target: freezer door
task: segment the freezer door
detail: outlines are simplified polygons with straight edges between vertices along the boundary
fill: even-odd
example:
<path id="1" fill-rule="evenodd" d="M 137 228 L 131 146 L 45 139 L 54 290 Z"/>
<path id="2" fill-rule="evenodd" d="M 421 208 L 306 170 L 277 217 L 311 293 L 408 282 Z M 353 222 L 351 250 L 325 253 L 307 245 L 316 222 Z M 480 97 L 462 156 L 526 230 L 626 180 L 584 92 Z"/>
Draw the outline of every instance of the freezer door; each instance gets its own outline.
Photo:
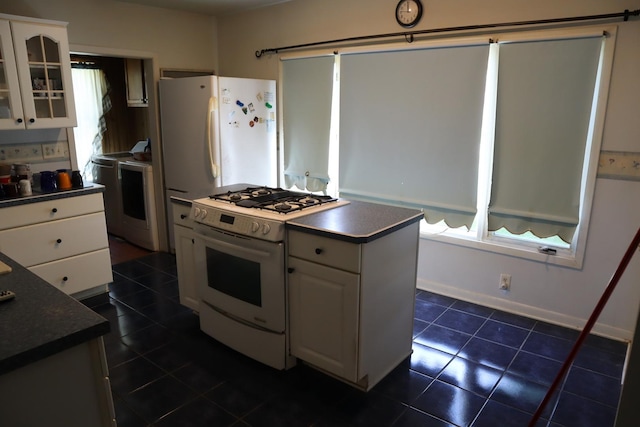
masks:
<path id="1" fill-rule="evenodd" d="M 159 82 L 164 175 L 166 189 L 201 194 L 212 194 L 214 188 L 219 185 L 219 153 L 216 106 L 217 102 L 217 76 L 201 76 L 188 78 L 166 79 Z"/>
<path id="2" fill-rule="evenodd" d="M 277 157 L 276 82 L 271 80 L 219 77 L 220 143 L 221 169 L 221 185 L 228 185 L 245 182 L 257 185 L 277 186 Z"/>

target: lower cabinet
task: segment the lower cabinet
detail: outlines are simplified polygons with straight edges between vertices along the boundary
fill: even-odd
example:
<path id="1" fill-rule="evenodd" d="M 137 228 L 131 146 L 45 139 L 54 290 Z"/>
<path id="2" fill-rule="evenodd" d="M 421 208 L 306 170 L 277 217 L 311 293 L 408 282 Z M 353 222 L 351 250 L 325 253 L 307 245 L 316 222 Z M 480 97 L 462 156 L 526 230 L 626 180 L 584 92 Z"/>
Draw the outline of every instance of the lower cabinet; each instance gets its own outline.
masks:
<path id="1" fill-rule="evenodd" d="M 289 261 L 289 269 L 293 269 L 289 282 L 290 318 L 290 338 L 292 355 L 304 360 L 324 370 L 353 382 L 358 382 L 357 364 L 359 309 L 360 275 L 339 270 L 291 257 Z"/>
<path id="2" fill-rule="evenodd" d="M 2 410 L 2 426 L 36 426 L 59 427 L 79 426 L 116 427 L 115 415 L 105 352 L 102 338 L 97 338 L 58 353 L 0 376 L 0 398 Z"/>
<path id="3" fill-rule="evenodd" d="M 30 271 L 69 295 L 75 295 L 93 287 L 102 285 L 111 281 L 112 274 L 110 253 L 108 248 L 99 250 L 46 263 L 37 265 L 29 268 Z"/>
<path id="4" fill-rule="evenodd" d="M 194 236 L 192 220 L 189 219 L 190 205 L 185 204 L 173 201 L 172 204 L 174 223 L 175 250 L 178 278 L 180 304 L 190 308 L 199 313 L 199 300 L 195 277 L 194 244 Z"/>
<path id="5" fill-rule="evenodd" d="M 0 209 L 0 251 L 61 290 L 79 299 L 106 292 L 108 283 L 113 280 L 102 193 L 87 194 L 39 202 L 34 202 Z"/>

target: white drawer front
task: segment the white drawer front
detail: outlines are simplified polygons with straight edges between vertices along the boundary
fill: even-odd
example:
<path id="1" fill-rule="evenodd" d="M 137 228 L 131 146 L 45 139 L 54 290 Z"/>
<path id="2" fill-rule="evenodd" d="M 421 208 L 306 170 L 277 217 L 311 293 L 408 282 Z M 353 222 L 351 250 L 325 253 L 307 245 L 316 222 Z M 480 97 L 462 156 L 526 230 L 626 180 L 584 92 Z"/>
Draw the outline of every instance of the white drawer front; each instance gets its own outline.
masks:
<path id="1" fill-rule="evenodd" d="M 7 229 L 33 224 L 39 223 L 92 213 L 99 212 L 104 210 L 103 197 L 102 193 L 93 193 L 93 194 L 46 201 L 4 208 L 0 209 L 0 230 Z"/>
<path id="2" fill-rule="evenodd" d="M 304 259 L 324 265 L 356 273 L 360 273 L 360 265 L 361 261 L 360 250 L 360 245 L 316 235 L 295 231 L 288 231 L 288 238 L 289 247 L 288 251 L 289 255 Z"/>
<path id="3" fill-rule="evenodd" d="M 103 212 L 83 216 L 11 229 L 0 232 L 0 251 L 26 267 L 89 252 L 108 247 L 108 240 Z"/>
<path id="4" fill-rule="evenodd" d="M 110 283 L 113 280 L 110 259 L 109 249 L 103 249 L 101 250 L 30 267 L 29 270 L 49 283 L 68 294 L 72 294 L 86 290 L 98 286 Z"/>
<path id="5" fill-rule="evenodd" d="M 191 207 L 176 203 L 172 203 L 173 221 L 174 225 L 178 225 L 190 228 L 193 228 L 193 220 L 189 219 L 190 208 Z"/>

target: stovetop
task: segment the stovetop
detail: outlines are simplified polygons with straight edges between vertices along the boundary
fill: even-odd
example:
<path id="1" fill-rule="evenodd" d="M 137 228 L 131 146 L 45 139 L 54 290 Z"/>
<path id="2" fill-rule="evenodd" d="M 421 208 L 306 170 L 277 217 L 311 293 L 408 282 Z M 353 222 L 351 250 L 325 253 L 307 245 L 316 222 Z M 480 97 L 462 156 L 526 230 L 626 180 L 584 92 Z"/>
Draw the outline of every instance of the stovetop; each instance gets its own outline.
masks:
<path id="1" fill-rule="evenodd" d="M 248 187 L 239 191 L 230 191 L 223 193 L 210 196 L 210 199 L 231 203 L 240 207 L 266 210 L 276 212 L 282 214 L 287 214 L 327 203 L 336 202 L 338 199 L 325 195 L 319 195 L 308 193 L 296 192 L 280 188 L 260 187 Z"/>
<path id="2" fill-rule="evenodd" d="M 196 223 L 235 233 L 275 242 L 284 240 L 285 222 L 309 214 L 346 205 L 348 201 L 329 196 L 298 192 L 277 188 L 250 186 L 229 186 L 220 193 L 205 198 L 193 200 L 190 216 Z"/>

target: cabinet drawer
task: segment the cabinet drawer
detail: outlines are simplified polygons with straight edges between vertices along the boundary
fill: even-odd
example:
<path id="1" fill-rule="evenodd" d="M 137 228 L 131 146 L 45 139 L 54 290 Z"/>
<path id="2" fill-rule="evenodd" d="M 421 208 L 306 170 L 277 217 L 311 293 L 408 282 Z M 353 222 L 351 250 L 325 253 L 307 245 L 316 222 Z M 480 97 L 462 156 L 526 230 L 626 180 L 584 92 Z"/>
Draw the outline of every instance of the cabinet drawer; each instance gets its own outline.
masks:
<path id="1" fill-rule="evenodd" d="M 308 260 L 317 263 L 356 273 L 360 273 L 361 255 L 361 249 L 359 244 L 352 243 L 292 230 L 288 232 L 289 255 Z"/>
<path id="2" fill-rule="evenodd" d="M 101 249 L 108 248 L 108 241 L 104 213 L 100 212 L 88 215 L 6 230 L 0 232 L 0 251 L 26 267 Z"/>
<path id="3" fill-rule="evenodd" d="M 30 267 L 29 270 L 49 283 L 68 294 L 72 294 L 110 283 L 113 277 L 111 267 L 109 249 L 103 249 L 101 250 L 42 264 Z"/>
<path id="4" fill-rule="evenodd" d="M 33 224 L 72 217 L 92 213 L 99 212 L 104 210 L 103 197 L 102 193 L 94 193 L 87 195 L 46 201 L 4 208 L 0 209 L 0 230 L 13 228 Z"/>
<path id="5" fill-rule="evenodd" d="M 186 227 L 193 229 L 193 220 L 189 216 L 190 211 L 192 207 L 177 203 L 172 203 L 173 224 Z"/>

